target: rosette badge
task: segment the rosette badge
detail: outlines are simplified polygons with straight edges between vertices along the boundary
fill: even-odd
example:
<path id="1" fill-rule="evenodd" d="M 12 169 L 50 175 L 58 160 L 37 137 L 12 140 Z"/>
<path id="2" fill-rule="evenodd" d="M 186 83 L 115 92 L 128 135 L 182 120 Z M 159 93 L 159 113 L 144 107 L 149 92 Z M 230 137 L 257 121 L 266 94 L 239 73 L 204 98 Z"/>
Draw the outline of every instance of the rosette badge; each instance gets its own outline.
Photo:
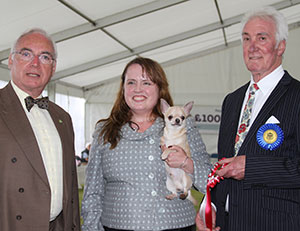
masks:
<path id="1" fill-rule="evenodd" d="M 258 144 L 263 148 L 267 150 L 274 150 L 280 146 L 283 141 L 284 137 L 283 131 L 282 130 L 278 125 L 274 124 L 264 124 L 264 125 L 260 127 L 257 133 L 257 136 L 256 136 Z"/>

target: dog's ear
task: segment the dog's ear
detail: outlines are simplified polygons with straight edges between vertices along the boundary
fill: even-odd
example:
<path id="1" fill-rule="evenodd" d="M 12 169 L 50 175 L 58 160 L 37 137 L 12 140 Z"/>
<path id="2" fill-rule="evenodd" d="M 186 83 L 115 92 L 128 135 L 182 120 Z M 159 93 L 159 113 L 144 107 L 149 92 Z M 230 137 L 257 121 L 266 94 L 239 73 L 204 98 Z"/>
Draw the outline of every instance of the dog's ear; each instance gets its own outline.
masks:
<path id="1" fill-rule="evenodd" d="M 163 114 L 165 114 L 165 113 L 168 109 L 170 106 L 167 102 L 167 101 L 162 98 L 160 100 L 160 107 Z"/>
<path id="2" fill-rule="evenodd" d="M 185 104 L 183 108 L 186 115 L 189 115 L 194 103 L 192 100 L 191 102 L 190 102 L 186 104 Z"/>

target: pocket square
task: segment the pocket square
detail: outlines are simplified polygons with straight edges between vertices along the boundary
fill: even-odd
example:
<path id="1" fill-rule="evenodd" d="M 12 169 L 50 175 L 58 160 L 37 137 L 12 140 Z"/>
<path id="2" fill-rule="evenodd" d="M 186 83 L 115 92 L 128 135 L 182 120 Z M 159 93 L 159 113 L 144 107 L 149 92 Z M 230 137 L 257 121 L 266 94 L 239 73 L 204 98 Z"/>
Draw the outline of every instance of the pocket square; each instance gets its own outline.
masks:
<path id="1" fill-rule="evenodd" d="M 275 124 L 279 124 L 280 123 L 278 119 L 274 116 L 272 116 L 267 120 L 266 124 L 271 124 L 269 123 Z"/>

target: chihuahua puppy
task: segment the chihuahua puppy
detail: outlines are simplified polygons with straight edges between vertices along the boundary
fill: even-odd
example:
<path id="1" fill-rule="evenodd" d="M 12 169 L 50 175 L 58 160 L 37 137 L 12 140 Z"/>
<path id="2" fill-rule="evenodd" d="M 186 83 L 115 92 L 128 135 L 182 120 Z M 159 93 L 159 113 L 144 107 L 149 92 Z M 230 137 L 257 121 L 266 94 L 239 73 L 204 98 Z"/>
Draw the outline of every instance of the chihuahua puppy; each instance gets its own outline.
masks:
<path id="1" fill-rule="evenodd" d="M 165 124 L 164 132 L 161 138 L 161 146 L 165 145 L 167 147 L 164 151 L 161 156 L 162 160 L 166 160 L 169 154 L 175 151 L 167 148 L 173 145 L 177 145 L 181 147 L 185 152 L 188 158 L 191 157 L 189 144 L 188 143 L 186 131 L 186 119 L 189 115 L 191 110 L 193 106 L 193 102 L 187 103 L 184 107 L 174 106 L 170 107 L 170 105 L 163 99 L 161 99 L 161 110 L 164 116 Z M 167 173 L 167 178 L 166 185 L 171 194 L 166 196 L 167 199 L 171 200 L 175 198 L 179 194 L 179 199 L 189 199 L 196 206 L 197 202 L 192 196 L 190 190 L 193 182 L 191 178 L 183 169 L 179 168 L 171 168 L 165 161 L 165 165 Z M 187 161 L 185 160 L 183 164 Z"/>

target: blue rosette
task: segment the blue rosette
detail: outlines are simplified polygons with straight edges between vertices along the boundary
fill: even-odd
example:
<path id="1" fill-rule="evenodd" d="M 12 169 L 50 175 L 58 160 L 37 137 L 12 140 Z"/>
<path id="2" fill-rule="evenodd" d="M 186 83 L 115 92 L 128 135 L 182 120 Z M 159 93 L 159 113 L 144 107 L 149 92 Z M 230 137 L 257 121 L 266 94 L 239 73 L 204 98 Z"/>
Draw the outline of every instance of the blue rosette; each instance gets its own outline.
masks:
<path id="1" fill-rule="evenodd" d="M 284 138 L 284 135 L 282 130 L 278 125 L 274 124 L 264 124 L 264 125 L 260 127 L 258 131 L 256 136 L 258 144 L 263 148 L 270 151 L 274 150 L 279 147 L 282 143 Z"/>

